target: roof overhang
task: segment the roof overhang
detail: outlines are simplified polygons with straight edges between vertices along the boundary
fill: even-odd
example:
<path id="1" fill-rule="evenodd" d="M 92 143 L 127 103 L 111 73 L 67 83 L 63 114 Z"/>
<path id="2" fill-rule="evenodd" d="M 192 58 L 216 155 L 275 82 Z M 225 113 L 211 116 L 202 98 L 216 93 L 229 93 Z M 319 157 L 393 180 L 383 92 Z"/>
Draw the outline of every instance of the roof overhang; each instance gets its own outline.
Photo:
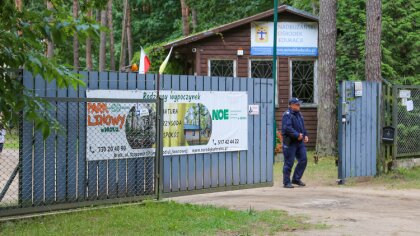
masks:
<path id="1" fill-rule="evenodd" d="M 171 47 L 177 47 L 207 38 L 237 27 L 251 23 L 251 22 L 260 20 L 274 15 L 274 10 L 269 10 L 231 23 L 230 23 L 202 32 L 186 37 L 180 39 L 169 43 L 163 47 L 167 49 Z M 319 19 L 318 17 L 309 13 L 287 5 L 283 5 L 278 8 L 278 13 L 282 13 L 286 12 L 303 17 L 311 21 L 318 21 Z"/>

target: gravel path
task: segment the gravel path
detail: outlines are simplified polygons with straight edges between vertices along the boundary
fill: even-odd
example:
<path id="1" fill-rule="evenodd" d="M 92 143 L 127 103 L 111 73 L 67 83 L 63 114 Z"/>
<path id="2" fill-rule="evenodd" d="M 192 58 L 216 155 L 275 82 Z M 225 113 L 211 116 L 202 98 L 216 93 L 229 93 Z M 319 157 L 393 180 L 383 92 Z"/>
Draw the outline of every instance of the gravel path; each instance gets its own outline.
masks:
<path id="1" fill-rule="evenodd" d="M 420 235 L 420 190 L 397 190 L 375 189 L 364 187 L 342 187 L 310 186 L 302 188 L 285 189 L 278 185 L 273 187 L 243 190 L 197 195 L 172 198 L 172 200 L 183 203 L 208 204 L 236 209 L 245 210 L 251 207 L 257 210 L 277 209 L 285 210 L 291 214 L 302 214 L 310 216 L 310 222 L 317 223 L 324 223 L 332 227 L 324 230 L 293 232 L 292 235 Z"/>

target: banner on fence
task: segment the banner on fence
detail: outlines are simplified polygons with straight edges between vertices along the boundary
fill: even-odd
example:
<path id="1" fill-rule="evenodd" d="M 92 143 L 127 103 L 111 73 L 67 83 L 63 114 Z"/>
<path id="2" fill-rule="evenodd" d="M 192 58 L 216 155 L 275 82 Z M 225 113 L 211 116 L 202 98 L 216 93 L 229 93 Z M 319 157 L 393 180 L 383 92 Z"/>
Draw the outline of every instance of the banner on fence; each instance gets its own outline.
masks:
<path id="1" fill-rule="evenodd" d="M 164 101 L 163 141 L 164 145 L 163 155 L 177 155 L 248 150 L 248 127 L 247 116 L 248 100 L 246 92 L 181 91 L 160 91 L 160 95 Z M 87 161 L 146 157 L 155 155 L 157 125 L 156 120 L 156 103 L 119 103 L 116 99 L 115 102 L 87 102 Z M 88 98 L 131 99 L 156 99 L 156 91 L 124 90 L 90 90 L 86 92 Z"/>

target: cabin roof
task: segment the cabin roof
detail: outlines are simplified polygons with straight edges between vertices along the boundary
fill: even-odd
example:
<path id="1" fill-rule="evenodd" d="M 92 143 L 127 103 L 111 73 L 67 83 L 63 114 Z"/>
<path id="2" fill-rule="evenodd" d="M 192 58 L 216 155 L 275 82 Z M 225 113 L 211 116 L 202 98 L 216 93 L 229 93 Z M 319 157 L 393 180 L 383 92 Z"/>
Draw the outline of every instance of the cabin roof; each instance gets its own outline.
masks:
<path id="1" fill-rule="evenodd" d="M 200 127 L 197 125 L 185 124 L 184 126 L 184 130 L 200 130 Z"/>
<path id="2" fill-rule="evenodd" d="M 273 16 L 275 10 L 269 10 L 246 18 L 213 28 L 209 30 L 194 34 L 168 43 L 164 46 L 165 48 L 176 47 L 191 43 L 197 41 L 201 40 L 206 38 L 223 32 L 240 26 L 272 16 Z M 318 17 L 309 13 L 287 5 L 283 5 L 278 8 L 278 13 L 288 12 L 302 17 L 312 21 L 318 21 Z"/>

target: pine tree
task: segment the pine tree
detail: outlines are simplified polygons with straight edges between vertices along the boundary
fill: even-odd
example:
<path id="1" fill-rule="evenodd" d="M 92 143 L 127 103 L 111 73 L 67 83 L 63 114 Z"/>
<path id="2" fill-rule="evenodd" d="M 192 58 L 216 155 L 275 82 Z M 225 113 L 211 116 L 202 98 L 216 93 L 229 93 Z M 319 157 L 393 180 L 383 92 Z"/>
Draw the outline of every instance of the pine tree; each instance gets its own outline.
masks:
<path id="1" fill-rule="evenodd" d="M 106 62 L 106 33 L 105 31 L 101 31 L 100 37 L 100 41 L 99 60 L 99 71 L 103 71 L 105 70 Z M 107 25 L 107 20 L 106 16 L 107 14 L 106 10 L 101 10 L 100 12 L 101 26 L 106 27 Z"/>
<path id="2" fill-rule="evenodd" d="M 92 39 L 89 35 L 86 39 L 86 67 L 88 71 L 91 71 L 93 69 L 92 54 Z M 93 15 L 93 13 L 91 9 L 89 9 L 87 13 L 87 18 L 91 19 Z"/>
<path id="3" fill-rule="evenodd" d="M 126 34 L 127 36 L 126 29 L 127 31 L 126 22 L 127 22 L 126 18 L 127 16 L 128 0 L 124 0 L 123 13 L 122 27 L 121 42 L 120 61 L 119 65 L 119 69 L 120 71 L 124 70 L 126 61 Z"/>
<path id="4" fill-rule="evenodd" d="M 107 13 L 108 27 L 110 31 L 109 39 L 110 51 L 110 69 L 111 71 L 115 71 L 115 49 L 114 44 L 115 46 L 114 32 L 113 25 L 112 6 L 112 0 L 108 0 L 107 9 Z"/>
<path id="5" fill-rule="evenodd" d="M 181 4 L 182 18 L 182 22 L 183 34 L 184 36 L 188 36 L 190 34 L 189 17 L 189 10 L 188 5 L 187 5 L 185 0 L 181 0 Z"/>
<path id="6" fill-rule="evenodd" d="M 75 33 L 73 37 L 73 65 L 75 69 L 78 69 L 79 67 L 79 43 L 77 35 L 77 33 Z M 78 13 L 79 9 L 78 0 L 73 0 L 73 17 L 76 18 L 78 17 Z"/>
<path id="7" fill-rule="evenodd" d="M 366 34 L 365 47 L 366 53 L 365 70 L 365 74 L 366 80 L 373 81 L 381 81 L 381 20 L 382 16 L 381 9 L 381 0 L 367 0 L 366 9 Z"/>
<path id="8" fill-rule="evenodd" d="M 128 59 L 129 63 L 131 62 L 133 55 L 132 35 L 131 24 L 131 11 L 129 6 L 128 5 L 126 15 L 127 13 L 126 19 L 126 23 L 127 43 Z"/>
<path id="9" fill-rule="evenodd" d="M 329 156 L 335 156 L 336 154 L 337 126 L 335 98 L 336 98 L 336 22 L 337 0 L 320 0 L 320 7 L 319 32 L 319 45 L 318 84 L 318 101 L 319 105 L 317 111 L 318 112 L 317 119 L 318 117 L 316 151 L 318 157 Z"/>

